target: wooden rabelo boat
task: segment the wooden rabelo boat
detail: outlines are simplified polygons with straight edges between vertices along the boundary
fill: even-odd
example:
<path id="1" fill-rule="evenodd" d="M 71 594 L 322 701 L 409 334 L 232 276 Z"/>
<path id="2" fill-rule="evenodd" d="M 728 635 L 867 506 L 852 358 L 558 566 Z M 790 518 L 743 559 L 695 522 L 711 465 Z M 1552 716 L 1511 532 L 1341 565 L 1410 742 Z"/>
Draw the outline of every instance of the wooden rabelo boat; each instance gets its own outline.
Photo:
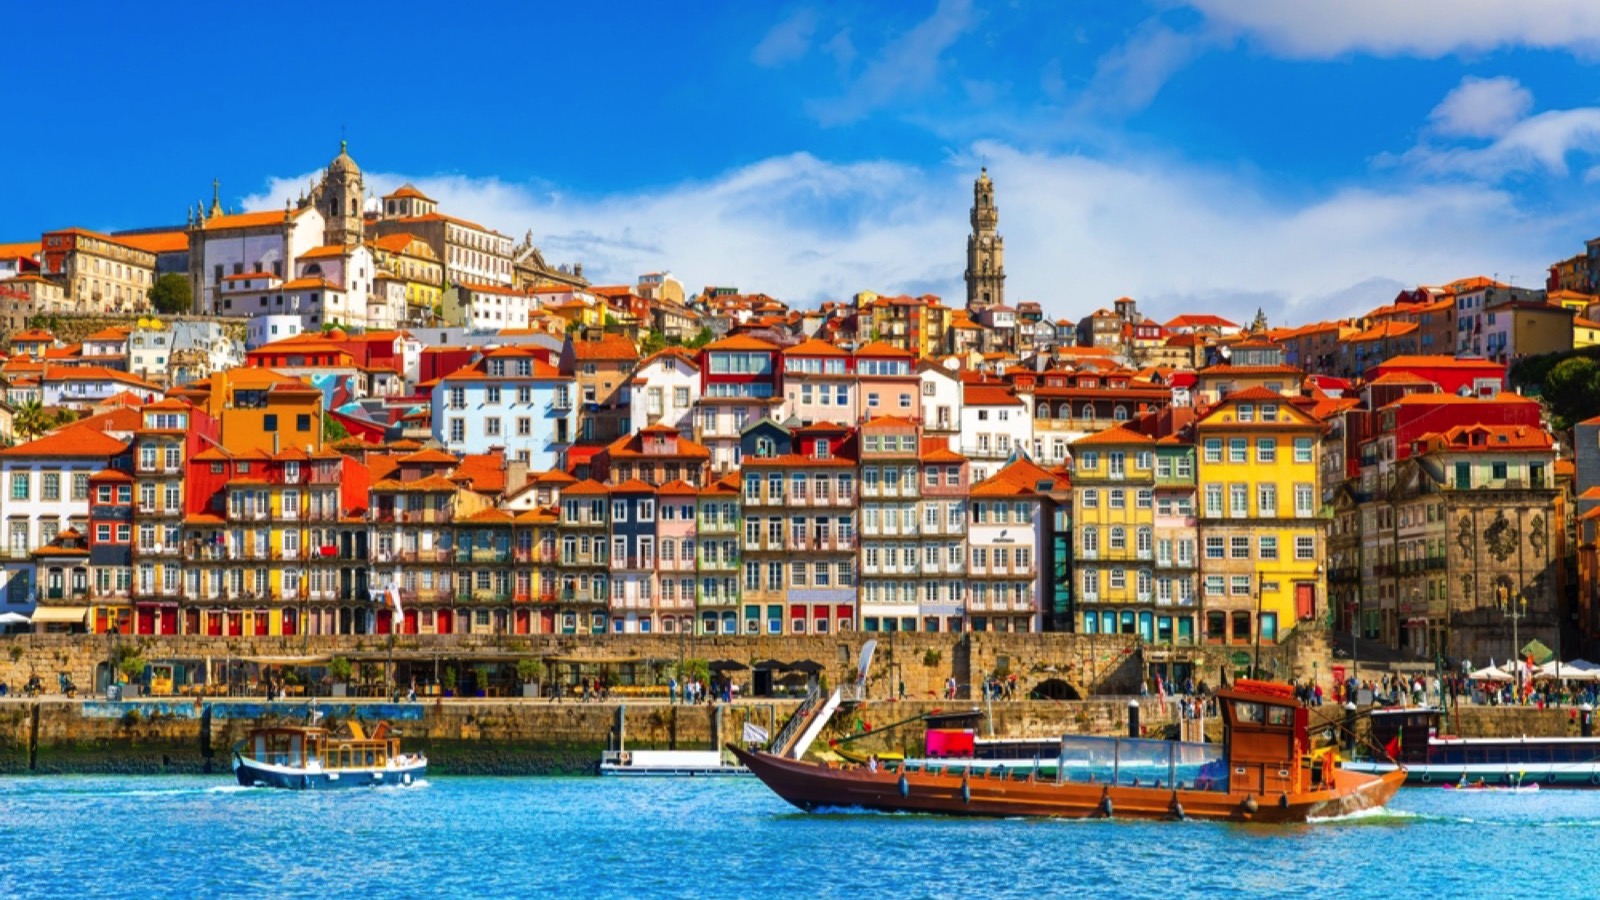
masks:
<path id="1" fill-rule="evenodd" d="M 1036 767 L 976 769 L 966 765 L 875 764 L 838 766 L 730 747 L 740 761 L 780 797 L 803 810 L 860 808 L 872 810 L 978 816 L 1185 818 L 1262 822 L 1300 822 L 1381 807 L 1392 798 L 1405 779 L 1404 769 L 1381 775 L 1356 773 L 1338 766 L 1333 747 L 1310 751 L 1307 712 L 1287 684 L 1245 680 L 1217 693 L 1223 719 L 1224 739 L 1220 745 L 1134 738 L 1063 736 L 1050 776 L 1044 778 Z"/>
<path id="2" fill-rule="evenodd" d="M 420 753 L 402 753 L 399 738 L 389 733 L 387 723 L 380 723 L 369 737 L 358 722 L 348 722 L 349 736 L 335 736 L 323 727 L 278 726 L 253 729 L 233 747 L 232 768 L 240 785 L 296 789 L 329 789 L 374 786 L 403 786 L 412 784 L 426 776 L 427 759 Z"/>

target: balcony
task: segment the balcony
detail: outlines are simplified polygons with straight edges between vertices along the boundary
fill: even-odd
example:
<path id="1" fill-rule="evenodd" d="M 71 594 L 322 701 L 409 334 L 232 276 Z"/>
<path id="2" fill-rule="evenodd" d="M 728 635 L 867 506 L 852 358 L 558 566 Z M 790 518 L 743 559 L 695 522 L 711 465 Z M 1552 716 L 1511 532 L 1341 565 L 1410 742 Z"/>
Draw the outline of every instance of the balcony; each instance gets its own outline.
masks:
<path id="1" fill-rule="evenodd" d="M 503 549 L 468 548 L 455 550 L 454 561 L 461 564 L 503 564 L 511 561 L 511 553 L 509 548 Z"/>
<path id="2" fill-rule="evenodd" d="M 604 591 L 587 590 L 572 588 L 562 589 L 560 596 L 561 602 L 578 603 L 594 603 L 603 604 L 608 601 L 608 592 Z"/>
<path id="3" fill-rule="evenodd" d="M 267 521 L 270 517 L 270 508 L 252 507 L 229 508 L 228 519 L 235 521 Z"/>
<path id="4" fill-rule="evenodd" d="M 379 550 L 373 557 L 373 561 L 380 564 L 397 563 L 446 563 L 451 561 L 451 552 L 446 549 L 431 549 L 425 550 L 411 549 L 401 550 Z"/>

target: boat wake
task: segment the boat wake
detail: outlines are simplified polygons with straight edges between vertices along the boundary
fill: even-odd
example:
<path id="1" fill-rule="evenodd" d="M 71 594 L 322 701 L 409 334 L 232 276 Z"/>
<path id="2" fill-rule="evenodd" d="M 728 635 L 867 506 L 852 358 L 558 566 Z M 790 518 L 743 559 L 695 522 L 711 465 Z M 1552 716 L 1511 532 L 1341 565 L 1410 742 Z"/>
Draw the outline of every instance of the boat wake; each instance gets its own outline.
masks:
<path id="1" fill-rule="evenodd" d="M 1386 807 L 1375 807 L 1338 815 L 1318 817 L 1314 816 L 1307 819 L 1310 824 L 1388 824 L 1425 818 L 1417 813 L 1404 810 L 1393 810 Z"/>

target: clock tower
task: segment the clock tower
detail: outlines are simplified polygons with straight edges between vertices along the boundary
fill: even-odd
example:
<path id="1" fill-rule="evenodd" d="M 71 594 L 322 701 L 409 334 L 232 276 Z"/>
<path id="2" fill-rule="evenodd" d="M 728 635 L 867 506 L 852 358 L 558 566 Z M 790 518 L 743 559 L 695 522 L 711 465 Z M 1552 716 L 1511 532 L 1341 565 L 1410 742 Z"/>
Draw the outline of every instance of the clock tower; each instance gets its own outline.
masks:
<path id="1" fill-rule="evenodd" d="M 965 278 L 967 293 L 966 305 L 971 312 L 978 313 L 990 307 L 1004 304 L 1004 257 L 1003 238 L 997 234 L 998 213 L 994 200 L 994 187 L 984 167 L 974 185 L 974 204 L 971 211 L 972 232 L 968 239 Z"/>

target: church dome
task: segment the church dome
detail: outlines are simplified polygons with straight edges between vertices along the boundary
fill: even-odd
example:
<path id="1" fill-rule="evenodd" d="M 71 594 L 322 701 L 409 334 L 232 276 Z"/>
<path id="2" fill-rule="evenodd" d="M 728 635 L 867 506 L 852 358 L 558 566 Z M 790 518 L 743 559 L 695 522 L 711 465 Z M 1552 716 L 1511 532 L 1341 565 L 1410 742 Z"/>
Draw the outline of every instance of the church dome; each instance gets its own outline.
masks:
<path id="1" fill-rule="evenodd" d="M 347 151 L 347 142 L 342 140 L 340 152 L 329 165 L 328 169 L 329 173 L 360 173 L 359 167 Z"/>

